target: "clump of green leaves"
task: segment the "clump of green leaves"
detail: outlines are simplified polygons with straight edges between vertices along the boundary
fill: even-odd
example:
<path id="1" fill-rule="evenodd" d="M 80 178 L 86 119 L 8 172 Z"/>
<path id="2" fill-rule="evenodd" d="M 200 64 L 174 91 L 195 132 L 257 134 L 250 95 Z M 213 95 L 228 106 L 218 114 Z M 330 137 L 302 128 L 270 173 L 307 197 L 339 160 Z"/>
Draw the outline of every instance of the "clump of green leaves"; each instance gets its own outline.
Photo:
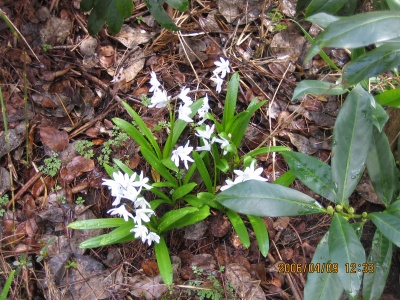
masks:
<path id="1" fill-rule="evenodd" d="M 2 217 L 5 211 L 6 210 L 1 207 L 5 206 L 9 201 L 9 198 L 7 194 L 6 194 L 0 197 L 0 217 Z"/>
<path id="2" fill-rule="evenodd" d="M 114 126 L 114 127 L 110 135 L 111 137 L 110 139 L 106 141 L 103 145 L 100 156 L 98 157 L 98 161 L 100 165 L 104 166 L 109 164 L 110 162 L 110 156 L 112 152 L 114 146 L 115 147 L 117 148 L 122 146 L 124 142 L 126 142 L 128 138 L 128 135 L 120 130 L 118 126 Z"/>
<path id="3" fill-rule="evenodd" d="M 38 256 L 36 260 L 36 262 L 41 262 L 47 255 L 49 245 L 56 241 L 56 239 L 57 238 L 53 237 L 49 239 L 46 244 L 40 251 Z"/>
<path id="4" fill-rule="evenodd" d="M 40 166 L 39 165 L 39 170 L 43 172 L 45 174 L 54 177 L 60 169 L 61 167 L 62 162 L 61 161 L 58 157 L 58 154 L 55 152 L 53 152 L 52 156 L 48 158 L 44 159 L 44 165 Z"/>
<path id="5" fill-rule="evenodd" d="M 82 156 L 86 158 L 93 158 L 94 154 L 93 149 L 89 149 L 94 145 L 93 142 L 86 140 L 80 140 L 75 143 L 75 150 Z"/>
<path id="6" fill-rule="evenodd" d="M 83 199 L 80 195 L 75 201 L 75 203 L 79 205 L 84 204 L 85 200 L 86 199 Z"/>
<path id="7" fill-rule="evenodd" d="M 32 268 L 33 264 L 32 265 L 31 257 L 26 255 L 24 252 L 22 255 L 21 253 L 20 259 L 13 262 L 13 264 L 16 268 L 17 266 L 16 273 L 19 274 L 23 268 L 24 269 Z"/>
<path id="8" fill-rule="evenodd" d="M 74 268 L 75 270 L 78 266 L 78 264 L 76 262 L 69 260 L 68 261 L 64 267 L 66 268 L 64 269 L 69 269 Z"/>
<path id="9" fill-rule="evenodd" d="M 271 20 L 272 24 L 271 29 L 273 31 L 281 31 L 287 29 L 287 25 L 283 24 L 280 23 L 284 17 L 283 14 L 277 9 L 275 8 L 269 12 L 268 15 Z"/>

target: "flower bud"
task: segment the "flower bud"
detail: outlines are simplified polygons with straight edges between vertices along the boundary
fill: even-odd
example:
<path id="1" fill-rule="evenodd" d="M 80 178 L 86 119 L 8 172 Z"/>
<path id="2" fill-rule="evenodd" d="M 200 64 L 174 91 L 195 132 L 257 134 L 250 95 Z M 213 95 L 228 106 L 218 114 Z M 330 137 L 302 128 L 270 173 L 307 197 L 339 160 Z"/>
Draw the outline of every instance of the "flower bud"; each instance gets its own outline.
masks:
<path id="1" fill-rule="evenodd" d="M 339 212 L 340 212 L 344 209 L 343 208 L 341 205 L 337 205 L 336 207 L 336 211 Z"/>
<path id="2" fill-rule="evenodd" d="M 332 206 L 328 206 L 326 210 L 326 211 L 329 215 L 333 215 L 334 211 L 333 207 Z"/>

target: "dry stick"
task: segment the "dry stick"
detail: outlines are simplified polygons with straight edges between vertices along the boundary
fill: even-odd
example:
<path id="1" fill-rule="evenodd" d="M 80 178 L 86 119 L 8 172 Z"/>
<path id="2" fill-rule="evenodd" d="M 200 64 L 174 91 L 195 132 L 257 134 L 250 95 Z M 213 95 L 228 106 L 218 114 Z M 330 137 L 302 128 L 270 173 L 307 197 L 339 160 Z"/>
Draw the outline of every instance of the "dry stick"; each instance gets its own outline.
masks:
<path id="1" fill-rule="evenodd" d="M 200 80 L 194 67 L 191 62 L 189 57 L 186 51 L 186 47 L 193 53 L 200 62 L 202 62 L 201 60 L 194 52 L 189 46 L 186 42 L 182 36 L 180 30 L 178 33 L 178 37 L 182 45 L 182 48 L 191 67 L 196 78 L 198 84 L 200 84 L 201 80 Z"/>
<path id="2" fill-rule="evenodd" d="M 14 201 L 18 199 L 32 186 L 43 174 L 42 172 L 37 172 L 33 177 L 29 179 L 29 181 L 24 184 L 24 185 L 15 195 L 8 203 L 6 206 L 7 210 L 14 202 Z"/>

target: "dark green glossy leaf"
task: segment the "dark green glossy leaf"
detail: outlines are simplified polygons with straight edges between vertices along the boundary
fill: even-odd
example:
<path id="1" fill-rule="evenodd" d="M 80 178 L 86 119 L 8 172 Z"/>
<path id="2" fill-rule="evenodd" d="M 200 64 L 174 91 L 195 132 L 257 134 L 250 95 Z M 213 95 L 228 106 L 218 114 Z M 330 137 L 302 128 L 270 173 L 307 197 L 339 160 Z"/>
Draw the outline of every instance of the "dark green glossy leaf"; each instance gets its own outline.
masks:
<path id="1" fill-rule="evenodd" d="M 127 18 L 131 16 L 133 12 L 133 1 L 131 0 L 116 0 L 117 8 L 119 12 L 119 13 L 122 17 L 123 18 Z"/>
<path id="2" fill-rule="evenodd" d="M 307 21 L 318 24 L 320 26 L 323 28 L 325 28 L 330 24 L 338 20 L 340 18 L 326 13 L 318 13 L 313 15 L 312 15 L 307 18 Z"/>
<path id="3" fill-rule="evenodd" d="M 368 214 L 371 220 L 382 233 L 382 234 L 397 246 L 400 247 L 400 218 L 395 216 L 391 214 L 374 212 L 375 213 L 372 213 Z"/>
<path id="4" fill-rule="evenodd" d="M 216 196 L 216 200 L 226 207 L 242 214 L 257 216 L 268 216 L 272 217 L 304 215 L 325 212 L 320 204 L 310 197 L 293 189 L 275 184 L 253 180 L 249 180 L 235 185 L 220 193 Z"/>
<path id="5" fill-rule="evenodd" d="M 189 1 L 187 0 L 166 0 L 166 1 L 170 6 L 179 11 L 183 12 L 188 10 L 189 8 Z"/>
<path id="6" fill-rule="evenodd" d="M 309 300 L 326 300 L 324 299 L 336 300 L 340 298 L 343 293 L 343 289 L 337 274 L 333 272 L 309 272 L 307 277 L 307 281 L 304 290 L 304 299 Z M 315 267 L 318 263 L 321 267 L 321 265 L 329 263 L 337 263 L 332 261 L 329 253 L 329 230 L 322 238 L 317 246 L 317 247 L 312 259 L 312 263 Z"/>
<path id="7" fill-rule="evenodd" d="M 330 14 L 334 14 L 340 10 L 345 4 L 348 0 L 312 0 L 310 4 L 308 6 L 306 10 L 306 17 L 308 17 L 314 14 L 318 13 L 322 13 L 322 12 Z"/>
<path id="8" fill-rule="evenodd" d="M 125 225 L 126 225 L 127 222 L 122 218 L 108 218 L 104 219 L 96 219 L 82 220 L 73 222 L 68 225 L 68 228 L 83 230 L 94 229 L 108 228 L 119 227 Z"/>
<path id="9" fill-rule="evenodd" d="M 341 17 L 339 20 L 332 23 L 315 39 L 314 43 L 311 47 L 305 61 L 308 61 L 324 47 L 351 48 L 356 48 L 369 45 L 378 42 L 382 42 L 399 37 L 400 33 L 400 16 L 398 12 L 384 11 L 375 11 L 346 17 Z"/>
<path id="10" fill-rule="evenodd" d="M 96 35 L 101 29 L 104 25 L 105 23 L 105 19 L 98 18 L 95 9 L 94 11 L 93 9 L 88 18 L 88 31 L 90 35 Z"/>
<path id="11" fill-rule="evenodd" d="M 390 10 L 395 11 L 400 11 L 400 1 L 398 0 L 386 0 L 387 5 L 389 6 Z"/>
<path id="12" fill-rule="evenodd" d="M 157 263 L 161 276 L 161 277 L 165 284 L 170 285 L 172 284 L 173 278 L 173 272 L 171 260 L 165 240 L 163 236 L 160 236 L 160 242 L 154 244 L 154 248 L 156 256 Z"/>
<path id="13" fill-rule="evenodd" d="M 342 285 L 350 299 L 357 299 L 357 298 L 361 284 L 362 277 L 362 273 L 356 273 L 346 272 L 345 264 L 351 264 L 362 265 L 366 260 L 364 249 L 357 235 L 352 227 L 344 217 L 338 214 L 334 214 L 329 232 L 329 237 L 328 241 L 329 245 L 329 252 L 331 261 L 339 264 L 339 269 L 337 274 Z"/>
<path id="14" fill-rule="evenodd" d="M 83 12 L 87 12 L 89 11 L 93 8 L 94 4 L 94 0 L 82 0 L 80 4 L 80 8 Z"/>
<path id="15" fill-rule="evenodd" d="M 332 201 L 336 201 L 336 194 L 332 182 L 331 167 L 327 164 L 316 158 L 302 153 L 296 152 L 291 152 L 287 151 L 281 153 L 285 159 L 289 166 L 291 171 L 298 178 L 309 188 L 316 193 Z"/>
<path id="16" fill-rule="evenodd" d="M 235 212 L 235 211 L 227 209 L 226 213 L 234 229 L 240 240 L 245 248 L 248 248 L 250 245 L 250 240 L 249 235 L 247 231 L 247 229 L 243 221 L 239 215 Z"/>
<path id="17" fill-rule="evenodd" d="M 380 132 L 374 126 L 372 136 L 371 145 L 369 149 L 366 165 L 368 170 L 368 173 L 374 188 L 380 199 L 386 207 L 394 200 L 395 200 L 399 192 L 399 176 L 395 160 L 393 155 L 387 138 L 385 132 Z"/>
<path id="18" fill-rule="evenodd" d="M 117 34 L 121 29 L 124 19 L 120 14 L 119 10 L 118 9 L 116 0 L 113 0 L 108 10 L 106 21 L 107 21 L 108 27 L 109 29 L 112 34 Z"/>
<path id="19" fill-rule="evenodd" d="M 370 99 L 371 95 L 364 90 L 358 85 L 350 92 L 338 114 L 333 133 L 334 137 L 332 150 L 333 154 L 331 168 L 332 166 L 332 176 L 333 182 L 337 191 L 337 199 L 336 203 L 348 204 L 348 197 L 351 195 L 360 179 L 364 169 L 365 160 L 366 160 L 372 134 L 371 109 L 371 103 Z"/>
<path id="20" fill-rule="evenodd" d="M 381 46 L 361 56 L 347 64 L 343 72 L 343 81 L 347 86 L 354 85 L 360 82 L 365 79 L 378 75 L 400 64 L 400 44 L 396 43 L 386 43 Z"/>
<path id="21" fill-rule="evenodd" d="M 389 117 L 385 110 L 379 103 L 375 103 L 375 107 L 376 108 L 372 107 L 372 121 L 375 126 L 380 132 L 382 131 L 384 126 L 388 120 L 390 118 Z"/>
<path id="22" fill-rule="evenodd" d="M 392 202 L 389 206 L 385 211 L 387 213 L 395 216 L 400 218 L 400 200 L 395 200 L 397 201 Z"/>
<path id="23" fill-rule="evenodd" d="M 384 289 L 389 272 L 392 259 L 392 244 L 378 229 L 375 233 L 372 241 L 372 245 L 370 253 L 366 262 L 371 264 L 366 266 L 370 272 L 364 273 L 363 285 L 363 289 L 362 291 L 364 300 L 379 300 Z"/>
<path id="24" fill-rule="evenodd" d="M 318 80 L 301 80 L 297 86 L 293 94 L 292 100 L 300 98 L 308 94 L 319 95 L 339 95 L 343 94 L 348 91 L 341 86 L 331 83 Z"/>
<path id="25" fill-rule="evenodd" d="M 393 107 L 400 108 L 400 89 L 391 89 L 393 90 L 388 90 L 382 93 L 375 96 L 374 96 L 377 102 L 383 106 L 389 106 Z"/>
<path id="26" fill-rule="evenodd" d="M 235 112 L 236 107 L 237 99 L 239 84 L 239 75 L 236 71 L 232 76 L 228 84 L 227 88 L 227 92 L 224 106 L 222 122 L 223 130 L 225 132 L 233 133 L 229 131 L 232 124 Z"/>
<path id="27" fill-rule="evenodd" d="M 181 30 L 176 26 L 173 21 L 169 16 L 164 9 L 162 5 L 163 1 L 161 2 L 157 0 L 145 0 L 146 5 L 151 14 L 158 23 L 165 28 L 169 30 L 176 31 Z"/>
<path id="28" fill-rule="evenodd" d="M 310 0 L 300 0 L 296 1 L 296 13 L 298 13 L 305 9 L 309 4 L 312 1 Z"/>
<path id="29" fill-rule="evenodd" d="M 253 216 L 247 216 L 253 228 L 255 234 L 259 249 L 261 254 L 265 257 L 268 255 L 269 249 L 269 237 L 267 228 L 262 218 Z"/>

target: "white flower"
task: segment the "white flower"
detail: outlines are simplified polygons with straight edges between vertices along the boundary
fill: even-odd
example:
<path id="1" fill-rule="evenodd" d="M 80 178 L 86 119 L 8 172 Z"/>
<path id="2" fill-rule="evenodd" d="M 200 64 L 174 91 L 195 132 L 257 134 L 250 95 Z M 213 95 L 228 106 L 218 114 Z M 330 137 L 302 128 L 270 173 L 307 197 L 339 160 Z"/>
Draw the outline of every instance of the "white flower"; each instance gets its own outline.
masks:
<path id="1" fill-rule="evenodd" d="M 138 196 L 140 192 L 141 191 L 136 190 L 133 186 L 129 186 L 125 191 L 124 189 L 122 196 L 127 199 L 133 202 L 135 202 L 136 201 Z M 115 205 L 114 203 L 113 205 Z"/>
<path id="2" fill-rule="evenodd" d="M 102 185 L 107 185 L 108 187 L 111 191 L 111 195 L 116 198 L 112 204 L 114 206 L 119 205 L 121 200 L 121 198 L 125 198 L 124 192 L 125 194 L 125 192 L 131 184 L 131 179 L 127 173 L 123 174 L 123 173 L 119 171 L 113 173 L 113 179 L 103 179 L 103 181 Z"/>
<path id="3" fill-rule="evenodd" d="M 208 112 L 210 108 L 208 103 L 209 101 L 207 93 L 203 99 L 203 103 L 202 107 L 198 110 L 198 116 L 203 119 L 198 122 L 199 126 L 200 125 L 206 120 L 205 117 Z"/>
<path id="4" fill-rule="evenodd" d="M 206 139 L 202 139 L 202 140 L 204 144 L 204 146 L 197 147 L 196 150 L 197 151 L 211 151 L 211 146 L 208 140 Z"/>
<path id="5" fill-rule="evenodd" d="M 154 93 L 152 97 L 151 98 L 151 103 L 149 106 L 150 108 L 154 107 L 159 108 L 165 107 L 168 103 L 171 97 L 166 94 L 168 93 L 164 90 L 158 89 L 158 88 L 154 90 Z"/>
<path id="6" fill-rule="evenodd" d="M 149 203 L 150 202 L 147 202 L 145 198 L 141 197 L 138 197 L 134 204 L 135 208 L 141 207 L 140 208 L 142 209 L 149 208 L 151 207 Z"/>
<path id="7" fill-rule="evenodd" d="M 193 162 L 193 159 L 188 156 L 192 151 L 193 149 L 193 147 L 189 147 L 189 140 L 186 145 L 183 147 L 184 146 L 179 146 L 176 150 L 172 151 L 172 154 L 171 159 L 175 164 L 178 168 L 179 166 L 179 160 L 182 160 L 184 163 L 186 169 L 188 169 L 188 165 L 187 163 L 188 161 Z"/>
<path id="8" fill-rule="evenodd" d="M 114 208 L 107 211 L 109 213 L 112 215 L 118 214 L 118 215 L 123 217 L 126 222 L 128 221 L 128 218 L 130 218 L 134 219 L 133 215 L 127 211 L 124 204 L 123 204 L 117 208 Z"/>
<path id="9" fill-rule="evenodd" d="M 229 73 L 230 73 L 229 61 L 228 60 L 224 60 L 221 56 L 220 61 L 215 61 L 214 64 L 218 67 L 212 72 L 216 75 L 219 75 L 217 74 L 221 73 L 221 78 L 225 78 L 226 74 Z"/>
<path id="10" fill-rule="evenodd" d="M 184 121 L 190 123 L 188 122 L 193 122 L 193 118 L 192 120 L 189 115 L 193 112 L 192 111 L 191 108 L 187 105 L 186 104 L 184 105 L 181 104 L 179 107 L 178 111 L 179 115 L 178 119 L 180 119 Z"/>
<path id="11" fill-rule="evenodd" d="M 183 101 L 185 105 L 191 105 L 193 102 L 190 97 L 187 96 L 187 95 L 190 91 L 190 89 L 185 87 L 184 87 L 180 93 L 177 97 Z"/>
<path id="12" fill-rule="evenodd" d="M 211 142 L 212 143 L 216 142 L 220 144 L 221 149 L 224 150 L 223 155 L 226 155 L 228 151 L 224 148 L 227 148 L 228 147 L 230 143 L 229 140 L 225 139 L 225 138 L 221 136 L 220 135 L 221 139 L 214 137 Z"/>
<path id="13" fill-rule="evenodd" d="M 147 242 L 149 246 L 151 245 L 153 241 L 157 243 L 159 243 L 160 239 L 160 236 L 153 232 L 150 232 L 147 236 Z"/>
<path id="14" fill-rule="evenodd" d="M 155 213 L 152 209 L 140 208 L 142 209 L 136 209 L 136 216 L 133 218 L 135 223 L 139 225 L 143 224 L 142 223 L 142 221 L 145 222 L 145 223 L 150 221 L 151 214 L 152 215 L 156 214 Z"/>
<path id="15" fill-rule="evenodd" d="M 150 178 L 144 177 L 143 172 L 142 170 L 139 176 L 139 180 L 137 180 L 131 184 L 133 185 L 131 186 L 138 187 L 139 187 L 139 193 L 143 187 L 147 189 L 147 190 L 151 190 L 152 188 L 153 187 L 149 185 L 146 183 L 150 180 L 148 179 Z M 136 179 L 137 176 L 135 172 L 132 176 Z"/>
<path id="16" fill-rule="evenodd" d="M 233 186 L 234 185 L 235 185 L 240 182 L 241 182 L 243 181 L 238 181 L 236 178 L 235 181 L 233 181 L 229 179 L 226 180 L 226 185 L 221 187 L 220 190 L 223 191 Z"/>
<path id="17" fill-rule="evenodd" d="M 137 238 L 141 238 L 142 242 L 144 243 L 146 241 L 148 232 L 148 228 L 146 226 L 139 224 L 141 225 L 136 225 L 133 229 L 129 230 L 134 233 L 134 237 Z"/>
<path id="18" fill-rule="evenodd" d="M 211 127 L 208 125 L 206 125 L 206 129 L 204 130 L 195 130 L 198 132 L 195 135 L 204 139 L 210 140 L 212 134 L 213 134 L 215 128 L 215 124 L 214 123 Z"/>
<path id="19" fill-rule="evenodd" d="M 210 78 L 216 85 L 216 92 L 219 93 L 221 92 L 223 81 L 222 77 L 221 79 L 217 74 L 214 74 L 214 76 Z"/>
<path id="20" fill-rule="evenodd" d="M 234 170 L 234 172 L 237 176 L 238 174 L 237 180 L 240 180 L 240 182 L 244 182 L 245 181 L 250 180 L 267 181 L 267 179 L 260 176 L 263 171 L 263 168 L 259 168 L 255 169 L 255 161 L 253 161 L 249 167 L 248 167 L 243 171 L 238 170 Z"/>
<path id="21" fill-rule="evenodd" d="M 151 72 L 151 77 L 150 81 L 151 87 L 149 91 L 149 92 L 153 92 L 158 89 L 161 85 L 161 83 L 157 80 L 156 75 L 154 71 Z"/>

